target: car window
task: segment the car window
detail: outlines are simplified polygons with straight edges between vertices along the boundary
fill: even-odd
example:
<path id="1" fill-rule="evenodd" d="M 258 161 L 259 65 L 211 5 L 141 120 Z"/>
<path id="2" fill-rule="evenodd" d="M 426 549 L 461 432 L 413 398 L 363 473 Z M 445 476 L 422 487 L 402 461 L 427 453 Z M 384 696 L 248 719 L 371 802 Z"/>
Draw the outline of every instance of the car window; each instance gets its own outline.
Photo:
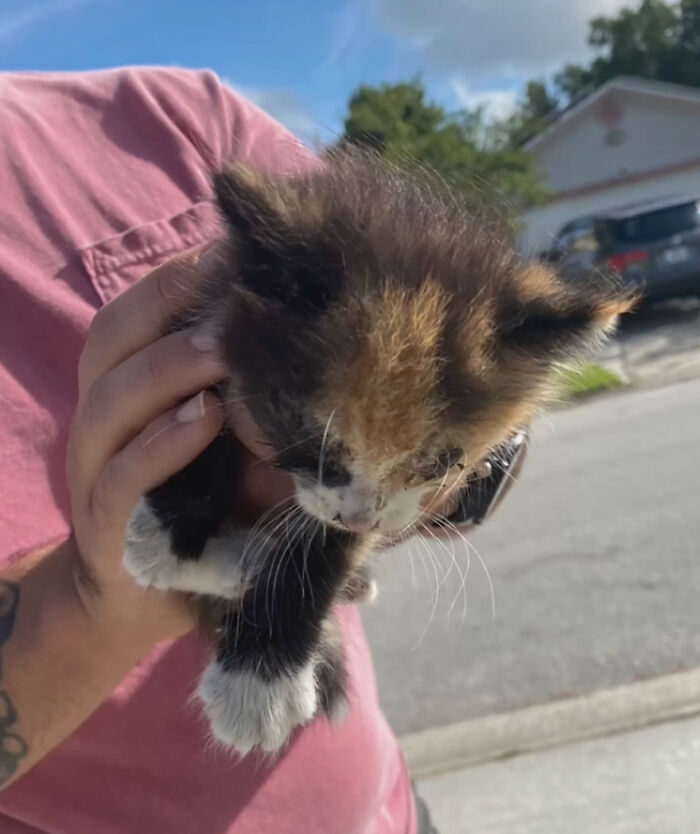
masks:
<path id="1" fill-rule="evenodd" d="M 619 221 L 615 224 L 615 238 L 619 241 L 625 243 L 639 243 L 658 240 L 695 228 L 700 224 L 700 208 L 697 201 L 688 203 L 638 215 Z"/>
<path id="2" fill-rule="evenodd" d="M 615 236 L 614 223 L 607 220 L 600 220 L 595 223 L 595 228 L 594 232 L 599 246 L 601 250 L 606 251 L 611 247 L 615 240 Z"/>
<path id="3" fill-rule="evenodd" d="M 598 243 L 595 235 L 593 223 L 589 222 L 586 226 L 577 230 L 575 237 L 571 244 L 571 250 L 578 252 L 595 251 L 598 247 Z"/>
<path id="4" fill-rule="evenodd" d="M 589 218 L 581 218 L 565 226 L 558 238 L 558 243 L 561 250 L 571 252 L 577 252 L 592 251 L 597 248 L 597 240 L 596 240 L 593 220 Z"/>

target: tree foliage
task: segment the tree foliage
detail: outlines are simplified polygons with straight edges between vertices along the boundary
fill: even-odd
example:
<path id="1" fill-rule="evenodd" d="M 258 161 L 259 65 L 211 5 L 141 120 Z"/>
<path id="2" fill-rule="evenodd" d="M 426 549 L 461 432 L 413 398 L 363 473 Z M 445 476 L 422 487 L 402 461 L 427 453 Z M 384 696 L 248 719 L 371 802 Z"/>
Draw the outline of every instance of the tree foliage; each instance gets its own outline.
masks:
<path id="1" fill-rule="evenodd" d="M 428 168 L 460 190 L 468 200 L 477 197 L 492 203 L 507 200 L 517 208 L 536 202 L 544 196 L 544 190 L 533 160 L 526 154 L 513 146 L 508 132 L 501 123 L 489 121 L 481 108 L 451 114 L 435 103 L 428 100 L 423 84 L 417 79 L 409 82 L 376 86 L 362 85 L 351 97 L 345 121 L 342 142 L 374 148 L 396 164 L 418 164 Z"/>
<path id="2" fill-rule="evenodd" d="M 643 0 L 637 8 L 623 8 L 615 16 L 594 18 L 589 25 L 588 43 L 595 52 L 592 60 L 586 66 L 567 64 L 548 82 L 533 81 L 528 85 L 525 98 L 511 120 L 511 141 L 517 146 L 542 130 L 551 116 L 608 81 L 620 76 L 630 76 L 700 87 L 700 0 L 680 0 L 674 4 L 659 0 Z M 548 111 L 535 113 L 533 103 L 546 103 Z M 535 84 L 534 100 L 529 94 Z"/>
<path id="3" fill-rule="evenodd" d="M 625 75 L 700 87 L 700 0 L 643 0 L 636 8 L 623 8 L 614 16 L 594 18 L 589 25 L 588 42 L 594 52 L 587 65 L 566 64 L 550 79 L 530 80 L 514 113 L 503 121 L 488 120 L 482 108 L 448 114 L 443 107 L 427 99 L 421 80 L 357 88 L 350 100 L 341 141 L 372 147 L 396 163 L 420 163 L 458 187 L 466 197 L 494 203 L 509 201 L 515 210 L 539 202 L 547 193 L 533 160 L 520 149 L 526 141 L 541 132 L 556 115 L 584 95 L 612 79 Z"/>
<path id="4" fill-rule="evenodd" d="M 514 147 L 519 147 L 535 135 L 541 132 L 546 126 L 549 118 L 557 112 L 559 102 L 557 98 L 549 89 L 546 80 L 532 80 L 526 86 L 524 99 L 520 101 L 515 113 L 507 120 L 504 126 L 510 144 Z"/>

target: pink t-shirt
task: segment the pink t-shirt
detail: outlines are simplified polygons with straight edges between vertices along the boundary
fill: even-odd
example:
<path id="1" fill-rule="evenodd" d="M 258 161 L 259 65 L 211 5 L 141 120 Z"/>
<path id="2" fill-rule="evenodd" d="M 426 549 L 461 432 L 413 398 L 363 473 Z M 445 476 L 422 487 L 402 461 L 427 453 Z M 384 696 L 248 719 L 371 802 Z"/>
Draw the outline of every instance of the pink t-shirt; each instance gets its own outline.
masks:
<path id="1" fill-rule="evenodd" d="M 218 226 L 209 191 L 209 171 L 232 156 L 274 171 L 309 163 L 309 156 L 282 127 L 223 85 L 213 73 L 168 69 L 130 69 L 78 74 L 0 74 L 0 538 L 3 561 L 64 536 L 68 529 L 69 509 L 63 467 L 66 434 L 76 398 L 76 367 L 87 328 L 95 310 L 159 263 L 216 235 Z M 379 708 L 371 660 L 357 612 L 349 606 L 341 612 L 353 692 L 349 719 L 334 731 L 321 719 L 300 733 L 274 767 L 252 757 L 241 761 L 207 747 L 206 725 L 189 698 L 209 650 L 195 635 L 157 648 L 71 738 L 0 795 L 1 834 L 227 834 L 414 834 L 415 815 L 408 777 L 396 742 Z M 61 693 L 51 693 L 46 708 L 58 703 Z"/>

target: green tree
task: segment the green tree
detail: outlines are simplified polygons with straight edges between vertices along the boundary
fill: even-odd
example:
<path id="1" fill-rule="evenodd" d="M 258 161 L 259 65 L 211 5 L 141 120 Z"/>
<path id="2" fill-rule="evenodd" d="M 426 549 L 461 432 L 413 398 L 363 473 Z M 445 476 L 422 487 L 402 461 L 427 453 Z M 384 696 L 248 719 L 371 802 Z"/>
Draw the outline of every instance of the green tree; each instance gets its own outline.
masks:
<path id="1" fill-rule="evenodd" d="M 557 101 L 557 107 L 566 107 L 584 94 L 619 76 L 625 75 L 700 87 L 700 0 L 680 0 L 676 3 L 668 3 L 661 0 L 643 0 L 637 8 L 623 8 L 614 16 L 594 18 L 589 25 L 588 43 L 597 54 L 587 66 L 567 64 L 554 77 L 552 82 L 555 95 L 551 97 L 545 84 L 546 99 L 538 88 L 544 85 L 541 81 L 530 82 L 524 99 L 511 121 L 511 141 L 517 146 L 542 130 L 547 120 L 534 117 L 529 89 L 535 84 L 535 101 Z"/>
<path id="2" fill-rule="evenodd" d="M 678 51 L 678 8 L 659 0 L 644 0 L 636 11 L 625 7 L 614 17 L 598 17 L 591 21 L 588 41 L 591 46 L 603 53 L 593 61 L 590 68 L 595 86 L 621 75 L 633 75 L 654 79 L 661 79 L 672 62 L 672 58 Z"/>
<path id="3" fill-rule="evenodd" d="M 550 90 L 546 81 L 540 80 L 533 80 L 527 83 L 524 99 L 520 101 L 515 112 L 505 123 L 509 144 L 514 147 L 519 147 L 529 139 L 543 130 L 551 118 L 557 111 L 559 103 L 557 98 Z"/>
<path id="4" fill-rule="evenodd" d="M 693 86 L 700 86 L 700 0 L 681 0 L 678 8 L 678 18 L 676 32 L 676 48 L 671 56 L 665 69 L 663 79 Z"/>
<path id="5" fill-rule="evenodd" d="M 374 148 L 395 163 L 413 165 L 417 163 L 430 169 L 461 191 L 467 200 L 488 201 L 492 204 L 502 204 L 508 200 L 516 209 L 542 199 L 545 192 L 534 162 L 528 155 L 513 147 L 504 125 L 486 120 L 483 108 L 449 114 L 443 108 L 427 99 L 425 89 L 419 79 L 408 82 L 373 86 L 363 85 L 351 96 L 341 141 Z"/>
<path id="6" fill-rule="evenodd" d="M 417 141 L 438 131 L 445 119 L 444 109 L 425 101 L 425 92 L 420 82 L 416 81 L 391 85 L 387 84 L 377 87 L 362 85 L 351 96 L 347 115 L 344 121 L 344 139 L 353 143 L 369 144 L 383 152 L 398 147 L 414 146 Z"/>
<path id="7" fill-rule="evenodd" d="M 593 85 L 593 77 L 591 69 L 572 64 L 566 64 L 554 77 L 554 85 L 560 96 L 563 101 L 569 103 L 575 100 L 581 95 L 591 89 Z"/>

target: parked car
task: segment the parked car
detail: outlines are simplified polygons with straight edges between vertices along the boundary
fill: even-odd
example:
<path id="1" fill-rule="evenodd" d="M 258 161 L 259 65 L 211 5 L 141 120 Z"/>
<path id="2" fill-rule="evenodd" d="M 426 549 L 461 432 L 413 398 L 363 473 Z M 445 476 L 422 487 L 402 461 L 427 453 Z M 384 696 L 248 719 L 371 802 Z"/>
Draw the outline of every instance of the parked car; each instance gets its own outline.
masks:
<path id="1" fill-rule="evenodd" d="M 557 234 L 555 244 L 543 258 L 557 264 L 564 275 L 574 278 L 592 268 L 609 268 L 620 274 L 624 280 L 643 289 L 644 297 L 649 300 L 684 295 L 700 295 L 700 201 L 693 197 L 670 197 L 650 200 L 596 213 L 567 223 Z"/>

